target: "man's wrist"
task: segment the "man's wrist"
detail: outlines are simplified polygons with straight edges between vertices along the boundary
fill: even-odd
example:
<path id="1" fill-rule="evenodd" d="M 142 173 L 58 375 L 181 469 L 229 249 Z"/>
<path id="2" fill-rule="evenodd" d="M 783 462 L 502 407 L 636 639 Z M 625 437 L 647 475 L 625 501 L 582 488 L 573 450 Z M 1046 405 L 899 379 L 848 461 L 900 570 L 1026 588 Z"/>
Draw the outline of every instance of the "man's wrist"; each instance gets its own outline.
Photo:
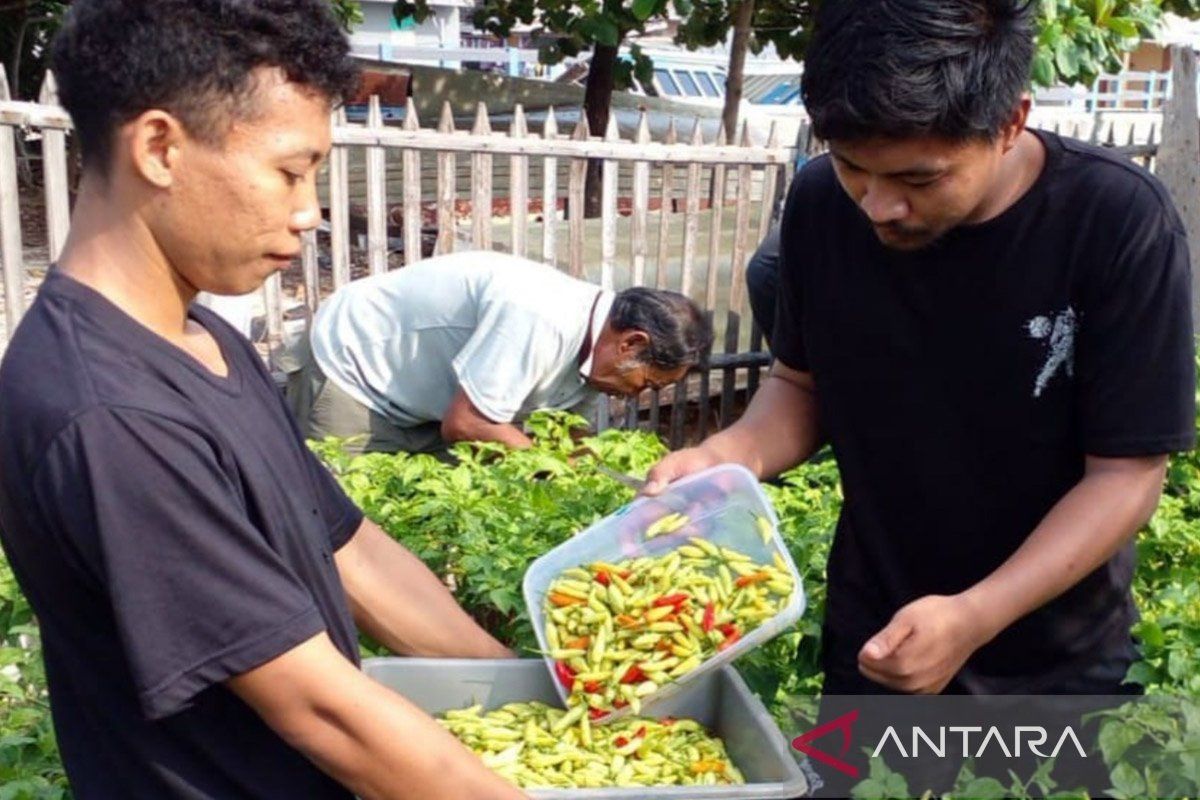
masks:
<path id="1" fill-rule="evenodd" d="M 964 606 L 971 629 L 976 635 L 975 648 L 981 647 L 992 640 L 1015 621 L 1010 610 L 1010 605 L 1002 595 L 989 582 L 985 580 L 960 593 L 957 597 Z"/>

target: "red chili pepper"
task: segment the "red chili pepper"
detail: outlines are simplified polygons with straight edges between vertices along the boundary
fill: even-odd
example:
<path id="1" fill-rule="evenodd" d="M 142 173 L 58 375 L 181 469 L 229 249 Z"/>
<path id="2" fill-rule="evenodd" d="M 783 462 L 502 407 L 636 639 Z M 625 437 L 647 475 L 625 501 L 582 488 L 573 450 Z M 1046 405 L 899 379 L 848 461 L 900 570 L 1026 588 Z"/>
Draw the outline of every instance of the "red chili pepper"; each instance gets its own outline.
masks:
<path id="1" fill-rule="evenodd" d="M 741 588 L 758 583 L 764 582 L 770 579 L 770 574 L 766 572 L 762 571 L 739 577 L 735 580 L 735 586 Z"/>
<path id="2" fill-rule="evenodd" d="M 736 630 L 717 646 L 718 652 L 724 651 L 736 643 L 742 636 Z"/>
<path id="3" fill-rule="evenodd" d="M 608 587 L 611 583 L 610 575 L 605 570 L 600 570 L 595 575 L 595 581 L 603 586 Z"/>
<path id="4" fill-rule="evenodd" d="M 614 741 L 614 745 L 619 748 L 623 748 L 629 744 L 629 740 L 625 737 L 619 735 Z"/>
<path id="5" fill-rule="evenodd" d="M 606 715 L 607 713 L 606 711 L 593 707 L 589 707 L 589 718 L 594 721 Z"/>
<path id="6" fill-rule="evenodd" d="M 685 593 L 676 594 L 663 596 L 657 599 L 653 603 L 653 607 L 679 606 L 689 599 L 689 595 Z"/>
<path id="7" fill-rule="evenodd" d="M 645 678 L 645 674 L 638 664 L 632 664 L 622 677 L 619 682 L 625 685 L 642 682 Z"/>
<path id="8" fill-rule="evenodd" d="M 632 575 L 634 573 L 630 570 L 625 570 L 619 573 L 620 577 L 624 580 L 628 580 Z"/>
<path id="9" fill-rule="evenodd" d="M 555 670 L 557 678 L 563 686 L 569 690 L 573 687 L 575 676 L 575 672 L 565 663 L 560 661 L 555 663 Z"/>
<path id="10" fill-rule="evenodd" d="M 702 623 L 702 629 L 705 633 L 712 631 L 715 621 L 715 604 L 711 601 L 705 605 Z"/>
<path id="11" fill-rule="evenodd" d="M 736 624 L 730 623 L 719 625 L 715 628 L 722 633 L 726 638 L 739 634 Z"/>
<path id="12" fill-rule="evenodd" d="M 641 738 L 646 736 L 647 730 L 645 726 L 641 726 L 635 734 L 634 733 L 635 738 Z"/>
<path id="13" fill-rule="evenodd" d="M 614 707 L 619 709 L 628 706 L 628 701 L 623 698 L 618 698 L 613 702 Z"/>
<path id="14" fill-rule="evenodd" d="M 597 681 L 589 681 L 584 684 L 584 690 L 588 693 L 597 693 L 602 691 L 602 685 Z"/>

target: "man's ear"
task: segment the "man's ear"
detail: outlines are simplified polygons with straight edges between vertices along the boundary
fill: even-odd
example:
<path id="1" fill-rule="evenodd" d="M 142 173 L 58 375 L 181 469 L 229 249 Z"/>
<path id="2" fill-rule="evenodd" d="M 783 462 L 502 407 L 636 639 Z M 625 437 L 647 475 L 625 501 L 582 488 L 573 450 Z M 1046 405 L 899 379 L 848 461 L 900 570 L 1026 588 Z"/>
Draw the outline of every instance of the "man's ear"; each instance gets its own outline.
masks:
<path id="1" fill-rule="evenodd" d="M 178 118 L 166 111 L 159 109 L 152 109 L 144 112 L 119 128 L 117 145 L 139 176 L 154 187 L 166 189 L 174 184 L 182 157 L 182 149 L 188 142 L 187 134 Z"/>
<path id="2" fill-rule="evenodd" d="M 618 341 L 618 352 L 623 357 L 628 357 L 636 355 L 642 352 L 649 344 L 649 335 L 642 330 L 631 329 L 620 333 Z"/>
<path id="3" fill-rule="evenodd" d="M 1001 132 L 1002 144 L 1002 152 L 1007 153 L 1014 147 L 1022 132 L 1026 129 L 1032 101 L 1030 95 L 1027 91 L 1022 96 L 1018 104 L 1013 111 Z"/>

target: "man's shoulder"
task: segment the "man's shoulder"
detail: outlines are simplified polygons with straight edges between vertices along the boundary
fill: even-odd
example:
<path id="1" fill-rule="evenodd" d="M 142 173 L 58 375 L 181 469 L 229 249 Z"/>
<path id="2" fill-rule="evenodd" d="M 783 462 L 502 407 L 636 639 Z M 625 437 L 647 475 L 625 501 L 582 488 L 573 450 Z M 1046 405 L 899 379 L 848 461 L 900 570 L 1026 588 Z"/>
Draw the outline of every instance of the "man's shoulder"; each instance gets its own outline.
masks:
<path id="1" fill-rule="evenodd" d="M 1163 224 L 1182 231 L 1182 225 L 1168 191 L 1157 177 L 1124 155 L 1106 147 L 1040 131 L 1045 146 L 1059 149 L 1058 163 L 1051 179 L 1064 196 L 1089 207 L 1093 213 L 1111 217 L 1115 223 Z"/>
<path id="2" fill-rule="evenodd" d="M 40 294 L 25 314 L 0 363 L 0 441 L 6 441 L 6 448 L 17 442 L 25 460 L 39 457 L 65 431 L 97 421 L 106 414 L 151 417 L 187 424 L 185 407 L 167 384 L 156 379 L 138 358 L 136 345 L 120 341 L 120 332 L 111 330 L 53 293 Z M 205 316 L 205 325 L 222 325 Z M 237 337 L 221 335 L 222 341 L 231 341 Z"/>

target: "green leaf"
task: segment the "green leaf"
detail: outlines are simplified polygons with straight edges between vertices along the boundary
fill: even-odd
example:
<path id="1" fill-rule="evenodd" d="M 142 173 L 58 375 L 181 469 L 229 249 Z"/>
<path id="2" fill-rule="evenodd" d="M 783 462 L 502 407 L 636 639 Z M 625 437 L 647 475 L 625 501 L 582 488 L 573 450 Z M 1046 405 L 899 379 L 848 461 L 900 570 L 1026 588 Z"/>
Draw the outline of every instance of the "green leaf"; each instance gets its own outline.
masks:
<path id="1" fill-rule="evenodd" d="M 1044 52 L 1038 52 L 1034 58 L 1032 66 L 1032 77 L 1034 82 L 1041 86 L 1050 86 L 1054 82 L 1055 74 L 1055 69 L 1051 57 Z"/>
<path id="2" fill-rule="evenodd" d="M 1076 42 L 1069 38 L 1062 38 L 1055 48 L 1055 64 L 1059 73 L 1068 80 L 1077 76 L 1080 68 L 1080 51 Z"/>
<path id="3" fill-rule="evenodd" d="M 990 777 L 982 777 L 973 779 L 962 791 L 962 796 L 979 800 L 995 800 L 1009 796 L 1008 788 L 999 781 Z"/>
<path id="4" fill-rule="evenodd" d="M 1099 737 L 1099 743 L 1102 755 L 1106 763 L 1110 765 L 1117 763 L 1129 748 L 1141 740 L 1143 733 L 1135 727 L 1118 720 L 1109 720 L 1102 725 Z"/>
<path id="5" fill-rule="evenodd" d="M 1112 31 L 1125 38 L 1134 39 L 1139 36 L 1139 32 L 1137 24 L 1134 20 L 1123 17 L 1113 17 L 1107 20 L 1106 26 Z"/>
<path id="6" fill-rule="evenodd" d="M 1122 763 L 1112 770 L 1110 777 L 1114 788 L 1124 798 L 1135 798 L 1143 796 L 1146 791 L 1146 784 L 1141 774 L 1132 766 Z"/>
<path id="7" fill-rule="evenodd" d="M 659 0 L 634 0 L 632 7 L 632 12 L 635 18 L 641 21 L 645 21 L 655 14 L 659 6 Z"/>
<path id="8" fill-rule="evenodd" d="M 620 32 L 615 22 L 607 16 L 596 16 L 583 19 L 579 25 L 579 32 L 588 39 L 598 44 L 613 47 L 618 46 L 620 41 Z"/>

